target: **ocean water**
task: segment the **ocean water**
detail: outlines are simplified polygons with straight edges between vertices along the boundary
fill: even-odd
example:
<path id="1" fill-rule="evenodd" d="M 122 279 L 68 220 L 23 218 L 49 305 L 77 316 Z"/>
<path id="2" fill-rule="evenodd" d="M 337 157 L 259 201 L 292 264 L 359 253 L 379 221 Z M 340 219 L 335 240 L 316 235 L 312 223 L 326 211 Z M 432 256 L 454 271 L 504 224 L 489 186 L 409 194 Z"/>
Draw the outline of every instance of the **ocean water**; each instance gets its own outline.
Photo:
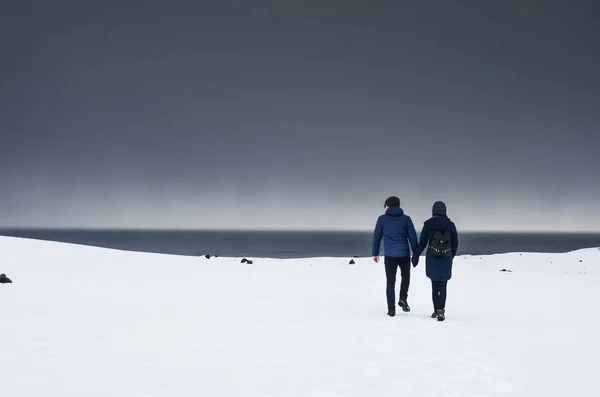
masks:
<path id="1" fill-rule="evenodd" d="M 117 249 L 135 251 L 197 256 L 206 254 L 233 257 L 303 258 L 308 257 L 366 257 L 371 255 L 372 232 L 279 231 L 183 231 L 161 230 L 83 230 L 21 229 L 0 229 L 0 235 L 71 243 Z M 600 247 L 600 233 L 570 234 L 546 233 L 466 233 L 460 233 L 459 254 L 481 255 L 511 252 L 566 252 L 583 248 Z"/>

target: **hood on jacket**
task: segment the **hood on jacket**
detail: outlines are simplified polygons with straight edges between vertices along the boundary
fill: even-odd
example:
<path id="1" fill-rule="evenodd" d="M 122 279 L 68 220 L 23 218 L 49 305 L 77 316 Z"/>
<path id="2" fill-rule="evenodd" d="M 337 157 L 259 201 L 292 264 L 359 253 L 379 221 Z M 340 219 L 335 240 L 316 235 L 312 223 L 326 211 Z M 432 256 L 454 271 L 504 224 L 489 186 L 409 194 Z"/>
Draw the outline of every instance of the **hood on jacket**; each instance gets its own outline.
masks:
<path id="1" fill-rule="evenodd" d="M 400 216 L 404 215 L 404 212 L 402 208 L 398 207 L 391 207 L 387 209 L 385 213 L 387 215 L 396 216 Z"/>
<path id="2" fill-rule="evenodd" d="M 450 224 L 450 219 L 445 215 L 435 215 L 427 221 L 428 223 L 428 227 L 433 230 L 443 230 L 447 228 Z"/>
<path id="3" fill-rule="evenodd" d="M 436 201 L 433 205 L 432 210 L 432 214 L 433 216 L 438 215 L 447 215 L 447 208 L 445 203 L 441 201 Z"/>

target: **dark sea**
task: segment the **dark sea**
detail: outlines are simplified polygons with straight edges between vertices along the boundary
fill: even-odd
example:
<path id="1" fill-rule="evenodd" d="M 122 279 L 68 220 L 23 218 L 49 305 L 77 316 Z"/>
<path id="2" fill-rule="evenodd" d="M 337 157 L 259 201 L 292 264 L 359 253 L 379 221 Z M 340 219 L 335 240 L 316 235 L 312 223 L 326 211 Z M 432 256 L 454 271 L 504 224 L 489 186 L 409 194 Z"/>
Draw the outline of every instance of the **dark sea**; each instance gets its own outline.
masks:
<path id="1" fill-rule="evenodd" d="M 132 251 L 198 256 L 207 254 L 228 257 L 304 258 L 309 257 L 366 257 L 371 255 L 372 232 L 280 231 L 187 231 L 159 230 L 100 230 L 0 229 L 0 235 L 63 242 Z M 459 254 L 481 255 L 512 252 L 566 252 L 583 248 L 600 247 L 600 233 L 571 234 L 533 233 L 489 233 L 460 233 Z"/>

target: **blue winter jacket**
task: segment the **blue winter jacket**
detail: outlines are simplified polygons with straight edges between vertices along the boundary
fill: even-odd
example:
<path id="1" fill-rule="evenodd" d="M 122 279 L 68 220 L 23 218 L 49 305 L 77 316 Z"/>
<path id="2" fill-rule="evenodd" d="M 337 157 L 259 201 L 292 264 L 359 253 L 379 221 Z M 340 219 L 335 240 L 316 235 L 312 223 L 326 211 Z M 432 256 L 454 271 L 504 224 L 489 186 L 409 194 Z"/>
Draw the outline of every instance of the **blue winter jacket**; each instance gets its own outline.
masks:
<path id="1" fill-rule="evenodd" d="M 378 218 L 375 228 L 373 237 L 372 256 L 379 256 L 381 241 L 383 237 L 384 245 L 384 255 L 391 257 L 405 257 L 410 256 L 411 248 L 413 253 L 417 251 L 418 245 L 417 237 L 412 220 L 409 216 L 405 215 L 403 210 L 399 207 L 390 207 L 385 214 Z"/>
<path id="2" fill-rule="evenodd" d="M 451 279 L 452 275 L 452 269 L 453 259 L 457 252 L 458 246 L 458 233 L 455 225 L 446 215 L 436 215 L 426 221 L 421 232 L 417 255 L 420 255 L 428 246 L 433 234 L 436 230 L 446 230 L 450 231 L 451 235 L 452 257 L 437 257 L 426 254 L 426 274 L 432 281 L 447 281 Z"/>

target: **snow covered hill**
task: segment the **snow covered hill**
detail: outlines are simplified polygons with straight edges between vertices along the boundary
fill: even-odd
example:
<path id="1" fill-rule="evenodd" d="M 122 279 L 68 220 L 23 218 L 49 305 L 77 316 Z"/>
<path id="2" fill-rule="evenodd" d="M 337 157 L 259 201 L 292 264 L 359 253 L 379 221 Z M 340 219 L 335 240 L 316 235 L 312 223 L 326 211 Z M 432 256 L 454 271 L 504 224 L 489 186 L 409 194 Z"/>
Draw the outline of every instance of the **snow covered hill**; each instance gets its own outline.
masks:
<path id="1" fill-rule="evenodd" d="M 479 257 L 465 256 L 455 260 L 454 277 L 448 285 L 447 320 L 441 323 L 428 318 L 432 310 L 429 281 L 424 274 L 424 259 L 413 272 L 409 300 L 413 313 L 386 316 L 384 269 L 367 258 L 355 259 L 356 264 L 348 265 L 349 259 L 326 258 L 290 260 L 252 258 L 253 264 L 240 264 L 240 258 L 199 258 L 128 252 L 50 242 L 1 237 L 0 242 L 0 270 L 13 280 L 13 284 L 0 284 L 0 392 L 2 396 L 118 397 L 257 396 L 345 396 L 461 396 L 600 396 L 597 359 L 600 355 L 598 303 L 597 291 L 600 285 L 600 250 L 594 248 L 563 254 L 509 254 Z"/>

